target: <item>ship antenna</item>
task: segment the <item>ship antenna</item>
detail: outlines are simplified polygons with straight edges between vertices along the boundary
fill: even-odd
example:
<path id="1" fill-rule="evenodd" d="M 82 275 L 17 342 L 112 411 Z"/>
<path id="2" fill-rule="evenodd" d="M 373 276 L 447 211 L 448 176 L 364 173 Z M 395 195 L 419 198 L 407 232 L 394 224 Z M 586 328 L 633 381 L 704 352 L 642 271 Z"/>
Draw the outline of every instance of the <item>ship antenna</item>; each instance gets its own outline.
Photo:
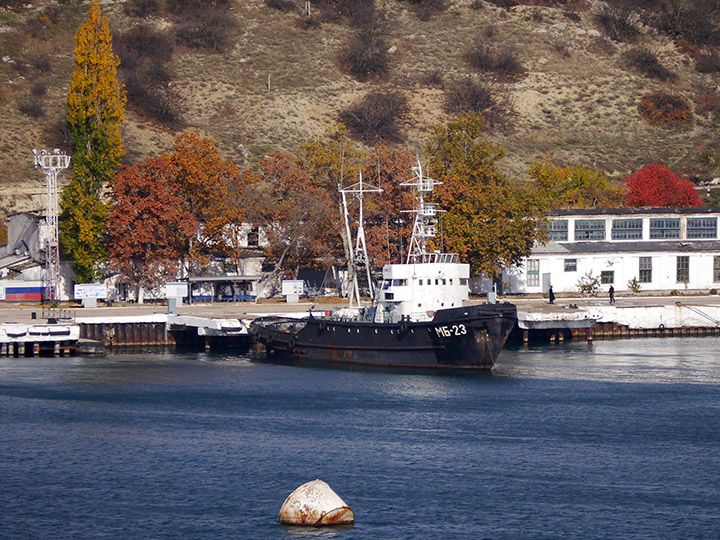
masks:
<path id="1" fill-rule="evenodd" d="M 375 300 L 375 291 L 372 281 L 364 227 L 364 194 L 382 192 L 383 190 L 370 184 L 363 182 L 362 172 L 360 172 L 358 182 L 340 190 L 342 197 L 343 208 L 346 231 L 349 246 L 352 245 L 352 237 L 347 200 L 347 195 L 352 194 L 359 200 L 359 214 L 358 225 L 354 250 L 351 255 L 352 281 L 352 290 L 350 294 L 349 306 L 353 307 L 354 299 L 357 303 L 360 307 L 360 299 L 359 286 L 357 278 L 357 272 L 360 266 L 364 265 L 366 270 L 369 289 L 371 300 Z"/>
<path id="2" fill-rule="evenodd" d="M 422 262 L 429 262 L 430 256 L 427 252 L 427 239 L 436 236 L 437 214 L 444 211 L 436 208 L 435 204 L 426 202 L 425 199 L 431 196 L 435 186 L 441 183 L 423 174 L 422 165 L 418 157 L 416 166 L 411 167 L 416 176 L 400 185 L 413 187 L 417 202 L 416 209 L 405 211 L 415 213 L 414 225 L 407 258 L 407 264 Z"/>

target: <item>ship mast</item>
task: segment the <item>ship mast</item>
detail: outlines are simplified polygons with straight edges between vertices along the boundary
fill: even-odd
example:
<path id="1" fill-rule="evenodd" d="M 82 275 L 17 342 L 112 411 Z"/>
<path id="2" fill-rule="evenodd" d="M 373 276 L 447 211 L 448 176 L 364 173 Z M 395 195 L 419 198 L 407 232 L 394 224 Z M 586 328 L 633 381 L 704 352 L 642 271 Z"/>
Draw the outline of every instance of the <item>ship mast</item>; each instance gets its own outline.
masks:
<path id="1" fill-rule="evenodd" d="M 59 258 L 58 211 L 58 192 L 57 179 L 59 172 L 69 167 L 71 158 L 56 148 L 53 153 L 43 150 L 39 153 L 33 149 L 35 167 L 45 172 L 47 183 L 46 234 L 45 242 L 46 258 L 46 269 L 44 283 L 44 299 L 54 301 L 59 298 L 60 278 Z"/>
<path id="2" fill-rule="evenodd" d="M 372 281 L 369 263 L 364 226 L 364 205 L 363 201 L 365 193 L 378 193 L 384 190 L 363 182 L 362 172 L 359 173 L 359 182 L 340 190 L 342 197 L 346 233 L 348 241 L 348 245 L 352 245 L 352 236 L 350 224 L 350 218 L 348 210 L 347 195 L 352 194 L 359 202 L 359 209 L 358 226 L 354 251 L 351 256 L 352 258 L 351 264 L 353 272 L 352 281 L 352 291 L 350 295 L 349 305 L 353 308 L 353 302 L 356 301 L 359 308 L 360 300 L 359 286 L 357 278 L 357 271 L 360 266 L 364 265 L 366 270 L 368 284 L 371 300 L 374 300 L 374 287 Z"/>
<path id="3" fill-rule="evenodd" d="M 416 176 L 400 185 L 411 186 L 416 189 L 417 203 L 416 209 L 405 211 L 415 213 L 414 224 L 406 264 L 428 262 L 427 239 L 436 236 L 437 215 L 444 211 L 439 209 L 432 203 L 425 202 L 425 198 L 430 196 L 436 186 L 442 183 L 423 175 L 422 166 L 418 158 L 417 166 L 411 168 Z"/>

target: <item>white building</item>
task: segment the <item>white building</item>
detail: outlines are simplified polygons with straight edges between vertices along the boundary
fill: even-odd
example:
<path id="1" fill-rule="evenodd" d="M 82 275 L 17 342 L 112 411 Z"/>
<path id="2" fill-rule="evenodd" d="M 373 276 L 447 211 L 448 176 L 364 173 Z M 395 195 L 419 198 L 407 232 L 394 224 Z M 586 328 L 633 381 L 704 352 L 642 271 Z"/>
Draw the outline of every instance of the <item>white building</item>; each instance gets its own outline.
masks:
<path id="1" fill-rule="evenodd" d="M 714 207 L 695 208 L 633 208 L 566 210 L 554 210 L 549 213 L 550 225 L 550 240 L 546 245 L 536 246 L 529 257 L 522 264 L 507 271 L 502 277 L 506 293 L 546 293 L 551 284 L 555 293 L 579 292 L 578 282 L 586 276 L 599 279 L 604 293 L 612 285 L 616 291 L 630 290 L 629 281 L 636 280 L 642 291 L 703 290 L 720 289 L 720 243 L 718 232 L 720 208 Z"/>

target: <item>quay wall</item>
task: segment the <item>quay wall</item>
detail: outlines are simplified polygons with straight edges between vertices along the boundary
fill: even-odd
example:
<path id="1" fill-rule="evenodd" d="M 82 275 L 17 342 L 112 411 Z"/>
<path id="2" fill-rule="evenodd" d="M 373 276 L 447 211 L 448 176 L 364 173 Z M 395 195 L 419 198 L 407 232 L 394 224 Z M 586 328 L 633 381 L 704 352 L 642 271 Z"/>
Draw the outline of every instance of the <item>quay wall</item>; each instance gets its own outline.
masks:
<path id="1" fill-rule="evenodd" d="M 162 346 L 204 349 L 242 349 L 251 345 L 247 328 L 254 317 L 266 315 L 293 316 L 302 317 L 308 313 L 307 305 L 267 306 L 244 306 L 242 313 L 233 306 L 181 306 L 182 314 L 173 314 L 140 309 L 132 306 L 125 306 L 77 310 L 73 320 L 63 324 L 44 324 L 37 320 L 37 313 L 30 307 L 14 306 L 0 311 L 0 354 L 10 356 L 82 354 L 96 354 L 115 347 Z M 542 301 L 517 299 L 520 320 L 512 339 L 551 341 L 688 335 L 695 336 L 720 335 L 720 300 L 708 297 L 704 302 L 690 301 L 680 302 L 667 298 L 644 300 L 645 304 L 631 304 L 624 298 L 622 305 L 593 302 L 551 306 Z M 57 333 L 69 325 L 79 329 L 72 339 Z"/>

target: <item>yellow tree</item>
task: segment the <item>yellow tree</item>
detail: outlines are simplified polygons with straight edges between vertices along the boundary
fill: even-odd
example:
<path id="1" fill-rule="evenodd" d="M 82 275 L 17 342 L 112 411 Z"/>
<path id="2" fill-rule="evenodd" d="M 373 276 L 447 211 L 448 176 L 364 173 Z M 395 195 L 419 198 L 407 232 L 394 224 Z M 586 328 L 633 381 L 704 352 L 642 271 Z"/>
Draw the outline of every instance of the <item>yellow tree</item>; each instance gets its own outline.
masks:
<path id="1" fill-rule="evenodd" d="M 107 257 L 102 236 L 109 207 L 102 197 L 102 189 L 114 174 L 124 153 L 119 127 L 123 121 L 126 98 L 123 84 L 116 78 L 119 59 L 113 52 L 107 17 L 101 17 L 99 1 L 95 0 L 90 5 L 87 20 L 76 33 L 75 66 L 68 92 L 66 118 L 72 146 L 72 178 L 62 195 L 60 225 L 61 244 L 72 259 L 80 282 L 92 281 L 97 277 L 98 267 Z"/>
<path id="2" fill-rule="evenodd" d="M 325 191 L 337 208 L 338 216 L 342 216 L 342 205 L 339 190 L 358 181 L 359 168 L 361 160 L 365 157 L 350 138 L 344 125 L 339 124 L 329 129 L 323 138 L 305 144 L 300 147 L 297 158 L 298 163 L 312 179 L 314 184 Z M 338 220 L 337 235 L 341 238 L 347 263 L 349 279 L 351 279 L 353 270 L 350 257 L 351 247 L 343 226 Z"/>
<path id="3" fill-rule="evenodd" d="M 602 171 L 590 169 L 582 165 L 571 167 L 565 167 L 555 164 L 549 157 L 532 163 L 529 173 L 537 190 L 550 208 L 576 208 L 617 207 L 621 205 L 624 193 L 624 186 L 620 183 L 608 179 Z"/>
<path id="4" fill-rule="evenodd" d="M 429 174 L 443 183 L 437 190 L 440 205 L 447 212 L 442 219 L 444 241 L 451 250 L 459 253 L 466 262 L 470 263 L 472 271 L 496 278 L 503 268 L 516 264 L 529 253 L 535 240 L 544 240 L 544 207 L 536 192 L 510 181 L 498 168 L 497 163 L 504 154 L 504 149 L 482 138 L 483 118 L 474 113 L 459 118 L 446 125 L 436 127 L 427 144 L 427 155 L 429 159 Z"/>

